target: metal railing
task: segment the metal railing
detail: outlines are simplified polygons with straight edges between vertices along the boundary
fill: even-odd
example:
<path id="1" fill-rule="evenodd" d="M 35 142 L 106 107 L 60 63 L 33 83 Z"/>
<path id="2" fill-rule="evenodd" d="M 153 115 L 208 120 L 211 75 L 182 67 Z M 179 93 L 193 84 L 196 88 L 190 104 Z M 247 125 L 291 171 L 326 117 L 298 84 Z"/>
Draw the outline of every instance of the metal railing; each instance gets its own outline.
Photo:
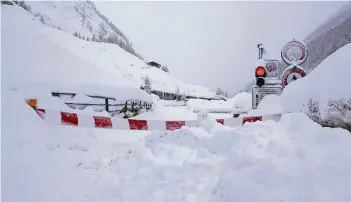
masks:
<path id="1" fill-rule="evenodd" d="M 89 106 L 96 107 L 98 107 L 93 110 L 101 111 L 105 110 L 106 112 L 114 114 L 115 113 L 121 113 L 127 111 L 135 112 L 139 112 L 140 110 L 144 109 L 147 111 L 152 109 L 152 104 L 153 103 L 144 101 L 136 100 L 126 100 L 120 103 L 111 103 L 112 101 L 116 101 L 116 99 L 112 97 L 97 95 L 85 95 L 92 98 L 95 98 L 104 100 L 104 103 L 90 103 L 68 102 L 70 101 L 63 102 L 71 108 L 76 109 L 84 109 Z M 51 92 L 52 95 L 56 97 L 67 96 L 74 98 L 76 94 L 77 93 L 57 92 Z"/>

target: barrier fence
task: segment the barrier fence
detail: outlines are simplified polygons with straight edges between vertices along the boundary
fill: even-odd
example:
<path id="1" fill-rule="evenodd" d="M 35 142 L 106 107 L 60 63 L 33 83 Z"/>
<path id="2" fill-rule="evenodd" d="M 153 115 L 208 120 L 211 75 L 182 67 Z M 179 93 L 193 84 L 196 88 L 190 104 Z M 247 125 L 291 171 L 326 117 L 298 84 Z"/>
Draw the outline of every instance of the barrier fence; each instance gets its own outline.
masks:
<path id="1" fill-rule="evenodd" d="M 181 128 L 182 126 L 195 127 L 199 127 L 199 121 L 197 120 L 149 120 L 127 119 L 123 119 L 115 117 L 111 118 L 111 117 L 98 116 L 65 112 L 42 109 L 35 109 L 36 113 L 44 120 L 49 124 L 60 125 L 68 125 L 81 127 L 100 128 L 105 128 L 127 130 L 173 130 Z M 281 114 L 272 114 L 274 115 L 252 116 L 234 118 L 220 119 L 215 120 L 222 125 L 235 127 L 240 126 L 248 122 L 264 121 L 268 120 L 279 121 Z"/>
<path id="2" fill-rule="evenodd" d="M 135 115 L 139 114 L 139 111 L 142 110 L 150 111 L 152 108 L 152 104 L 153 103 L 144 101 L 136 100 L 127 100 L 123 102 L 117 103 L 116 99 L 112 97 L 97 95 L 86 95 L 86 96 L 97 99 L 100 99 L 101 102 L 93 103 L 85 103 L 69 101 L 65 101 L 64 103 L 68 106 L 73 109 L 78 109 L 82 110 L 89 106 L 93 107 L 95 111 L 100 111 L 98 112 L 104 111 L 108 112 L 111 116 L 118 114 L 124 113 L 128 111 L 133 113 Z M 58 92 L 52 92 L 51 94 L 55 97 L 67 97 L 71 99 L 73 99 L 76 95 L 76 93 Z M 125 116 L 126 119 L 129 116 Z"/>

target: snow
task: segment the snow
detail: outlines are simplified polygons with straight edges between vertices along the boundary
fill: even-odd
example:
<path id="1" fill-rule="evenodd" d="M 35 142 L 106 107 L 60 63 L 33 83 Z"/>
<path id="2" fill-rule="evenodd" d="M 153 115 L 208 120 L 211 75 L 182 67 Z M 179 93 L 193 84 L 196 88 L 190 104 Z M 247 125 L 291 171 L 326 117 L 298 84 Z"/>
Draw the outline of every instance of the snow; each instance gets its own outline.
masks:
<path id="1" fill-rule="evenodd" d="M 250 110 L 248 114 L 251 115 L 274 114 L 281 114 L 289 112 L 290 111 L 285 111 L 282 105 L 281 97 L 277 95 L 267 95 L 261 100 L 258 107 L 257 106 L 257 110 Z"/>
<path id="2" fill-rule="evenodd" d="M 225 108 L 230 109 L 236 108 L 247 109 L 251 108 L 251 103 L 252 98 L 250 93 L 242 92 L 243 93 L 238 93 L 235 97 L 231 98 L 226 101 L 220 100 L 211 100 L 211 101 L 200 99 L 189 99 L 188 103 L 187 103 L 189 107 L 196 108 L 206 108 L 217 109 L 215 108 L 221 109 Z"/>
<path id="3" fill-rule="evenodd" d="M 178 87 L 180 93 L 185 93 L 191 95 L 212 97 L 216 95 L 207 88 L 186 83 L 159 69 L 150 67 L 146 63 L 135 56 L 128 53 L 115 44 L 100 43 L 78 39 L 73 33 L 77 27 L 81 27 L 79 14 L 75 11 L 74 6 L 82 7 L 86 9 L 86 14 L 91 22 L 100 23 L 101 19 L 91 11 L 91 7 L 84 2 L 62 2 L 29 2 L 34 13 L 42 13 L 49 17 L 53 25 L 67 28 L 67 30 L 58 30 L 44 25 L 23 9 L 16 6 L 10 7 L 4 7 L 3 12 L 4 16 L 3 24 L 6 29 L 4 33 L 4 38 L 10 38 L 14 32 L 17 40 L 7 40 L 2 46 L 10 50 L 3 58 L 7 58 L 11 55 L 21 55 L 24 59 L 16 61 L 9 61 L 4 64 L 14 66 L 15 69 L 8 70 L 7 74 L 11 73 L 11 77 L 16 76 L 16 81 L 22 80 L 26 81 L 28 80 L 47 83 L 64 83 L 66 87 L 77 83 L 81 86 L 92 84 L 98 84 L 103 88 L 107 86 L 139 89 L 142 84 L 145 77 L 149 77 L 152 83 L 152 88 L 156 90 L 175 93 Z M 29 78 L 24 74 L 15 74 L 20 67 L 22 72 L 35 74 Z M 22 20 L 11 21 L 15 17 Z M 23 31 L 27 33 L 26 36 L 22 36 Z M 28 63 L 31 64 L 31 68 L 26 67 Z M 57 88 L 62 86 L 53 84 Z M 30 47 L 37 47 L 34 50 Z M 83 31 L 87 27 L 82 27 Z M 98 26 L 93 29 L 99 29 Z"/>
<path id="4" fill-rule="evenodd" d="M 297 112 L 306 110 L 306 105 L 310 97 L 318 100 L 322 111 L 323 113 L 329 100 L 338 100 L 342 98 L 350 98 L 351 94 L 351 89 L 345 84 L 349 83 L 349 78 L 351 74 L 351 70 L 349 67 L 349 58 L 351 51 L 351 44 L 348 44 L 343 47 L 334 53 L 325 60 L 316 68 L 303 78 L 297 80 L 287 86 L 283 91 L 281 98 L 281 102 L 285 111 Z"/>
<path id="5" fill-rule="evenodd" d="M 262 66 L 265 67 L 266 65 L 266 61 L 264 59 L 260 59 L 256 61 L 256 67 Z"/>
<path id="6" fill-rule="evenodd" d="M 97 37 L 99 35 L 100 29 L 101 24 L 103 24 L 106 30 L 106 32 L 110 34 L 115 32 L 108 25 L 98 16 L 93 9 L 88 3 L 84 2 L 78 2 L 52 1 L 40 2 L 30 1 L 26 3 L 30 6 L 33 13 L 38 14 L 43 18 L 44 22 L 50 26 L 55 27 L 59 27 L 64 30 L 73 34 L 75 32 L 80 33 L 81 36 L 87 37 L 91 38 L 94 33 Z M 91 31 L 89 29 L 88 24 L 90 23 Z M 118 38 L 123 40 L 123 37 Z"/>
<path id="7" fill-rule="evenodd" d="M 75 47 L 76 42 L 94 51 L 94 46 L 101 47 L 112 50 L 112 46 L 88 42 L 84 44 L 63 32 L 52 30 L 33 20 L 31 15 L 16 6 L 2 6 L 2 71 L 1 104 L 2 200 L 14 202 L 59 202 L 64 201 L 87 202 L 93 201 L 164 202 L 187 202 L 200 201 L 217 202 L 240 201 L 270 202 L 275 201 L 295 202 L 326 201 L 351 202 L 351 192 L 349 191 L 351 163 L 351 134 L 346 130 L 338 128 L 323 128 L 300 112 L 309 96 L 313 96 L 325 105 L 329 98 L 336 99 L 351 95 L 350 89 L 345 86 L 350 70 L 346 59 L 350 54 L 351 44 L 339 50 L 327 59 L 307 76 L 288 85 L 281 96 L 266 96 L 261 102 L 256 112 L 264 113 L 281 112 L 293 112 L 283 114 L 279 122 L 271 121 L 246 123 L 241 127 L 226 127 L 216 122 L 213 115 L 206 113 L 207 108 L 251 109 L 251 94 L 242 93 L 227 101 L 210 101 L 190 100 L 187 106 L 167 107 L 163 101 L 157 102 L 157 96 L 148 95 L 138 89 L 139 83 L 132 84 L 148 72 L 152 75 L 162 76 L 163 73 L 155 69 L 132 66 L 141 76 L 124 79 L 123 73 L 132 71 L 113 71 L 111 58 L 100 55 L 89 54 Z M 155 110 L 140 115 L 136 118 L 145 119 L 199 120 L 199 127 L 186 127 L 173 131 L 131 131 L 47 125 L 24 100 L 30 98 L 38 98 L 40 107 L 61 110 L 72 110 L 63 104 L 63 100 L 50 95 L 52 90 L 73 91 L 78 94 L 71 102 L 92 101 L 85 94 L 97 92 L 106 95 L 119 95 L 149 99 L 155 102 Z M 184 83 L 179 86 L 195 93 L 206 92 Z M 192 112 L 193 107 L 205 108 L 196 114 Z M 176 80 L 170 80 L 169 87 L 175 87 Z M 130 56 L 124 55 L 118 59 L 125 61 Z M 91 108 L 85 112 L 91 114 Z"/>
<path id="8" fill-rule="evenodd" d="M 216 122 L 204 112 L 198 114 L 202 128 L 184 128 L 174 131 L 134 132 L 100 129 L 77 128 L 46 125 L 16 92 L 2 88 L 3 97 L 2 106 L 2 182 L 3 186 L 2 195 L 4 201 L 26 201 L 30 202 L 53 201 L 141 201 L 185 201 L 211 201 L 215 202 L 234 201 L 287 201 L 291 202 L 312 201 L 328 201 L 349 202 L 351 197 L 348 187 L 351 177 L 348 172 L 351 168 L 351 160 L 348 155 L 351 151 L 351 134 L 344 129 L 323 128 L 309 119 L 303 114 L 285 114 L 279 122 L 271 121 L 245 124 L 242 128 L 233 128 L 225 127 Z M 18 123 L 21 127 L 14 127 L 13 123 Z"/>

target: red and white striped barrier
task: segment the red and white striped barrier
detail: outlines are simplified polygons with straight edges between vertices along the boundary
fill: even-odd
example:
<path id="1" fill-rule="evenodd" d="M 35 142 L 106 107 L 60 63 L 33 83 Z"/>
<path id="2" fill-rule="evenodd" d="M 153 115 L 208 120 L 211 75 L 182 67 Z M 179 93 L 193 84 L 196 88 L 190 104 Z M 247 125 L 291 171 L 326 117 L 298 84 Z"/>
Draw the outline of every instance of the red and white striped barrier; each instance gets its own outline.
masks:
<path id="1" fill-rule="evenodd" d="M 42 109 L 34 109 L 41 118 L 45 120 L 48 124 L 61 125 L 67 125 L 83 127 L 98 128 L 105 128 L 127 130 L 173 130 L 181 128 L 183 126 L 194 127 L 198 127 L 199 125 L 197 120 L 174 121 L 156 120 L 146 120 L 126 119 L 106 117 L 100 116 L 96 116 L 66 112 L 55 111 Z M 273 114 L 275 115 L 252 116 L 235 118 L 221 119 L 216 119 L 217 122 L 222 124 L 226 126 L 241 126 L 246 122 L 250 122 L 263 121 L 270 120 L 279 121 L 281 114 Z"/>

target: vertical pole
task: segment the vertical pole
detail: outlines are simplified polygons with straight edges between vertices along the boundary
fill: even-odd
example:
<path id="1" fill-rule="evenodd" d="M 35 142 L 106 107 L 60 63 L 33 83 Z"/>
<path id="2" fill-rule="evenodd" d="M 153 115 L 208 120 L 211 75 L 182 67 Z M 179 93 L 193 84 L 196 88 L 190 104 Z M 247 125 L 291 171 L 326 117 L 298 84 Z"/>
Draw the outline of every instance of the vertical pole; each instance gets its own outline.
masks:
<path id="1" fill-rule="evenodd" d="M 109 111 L 109 109 L 108 98 L 105 98 L 105 109 L 108 113 Z"/>
<path id="2" fill-rule="evenodd" d="M 262 59 L 263 50 L 262 45 L 263 44 L 259 44 L 257 45 L 258 51 L 258 55 L 259 53 L 258 58 L 258 59 Z"/>

